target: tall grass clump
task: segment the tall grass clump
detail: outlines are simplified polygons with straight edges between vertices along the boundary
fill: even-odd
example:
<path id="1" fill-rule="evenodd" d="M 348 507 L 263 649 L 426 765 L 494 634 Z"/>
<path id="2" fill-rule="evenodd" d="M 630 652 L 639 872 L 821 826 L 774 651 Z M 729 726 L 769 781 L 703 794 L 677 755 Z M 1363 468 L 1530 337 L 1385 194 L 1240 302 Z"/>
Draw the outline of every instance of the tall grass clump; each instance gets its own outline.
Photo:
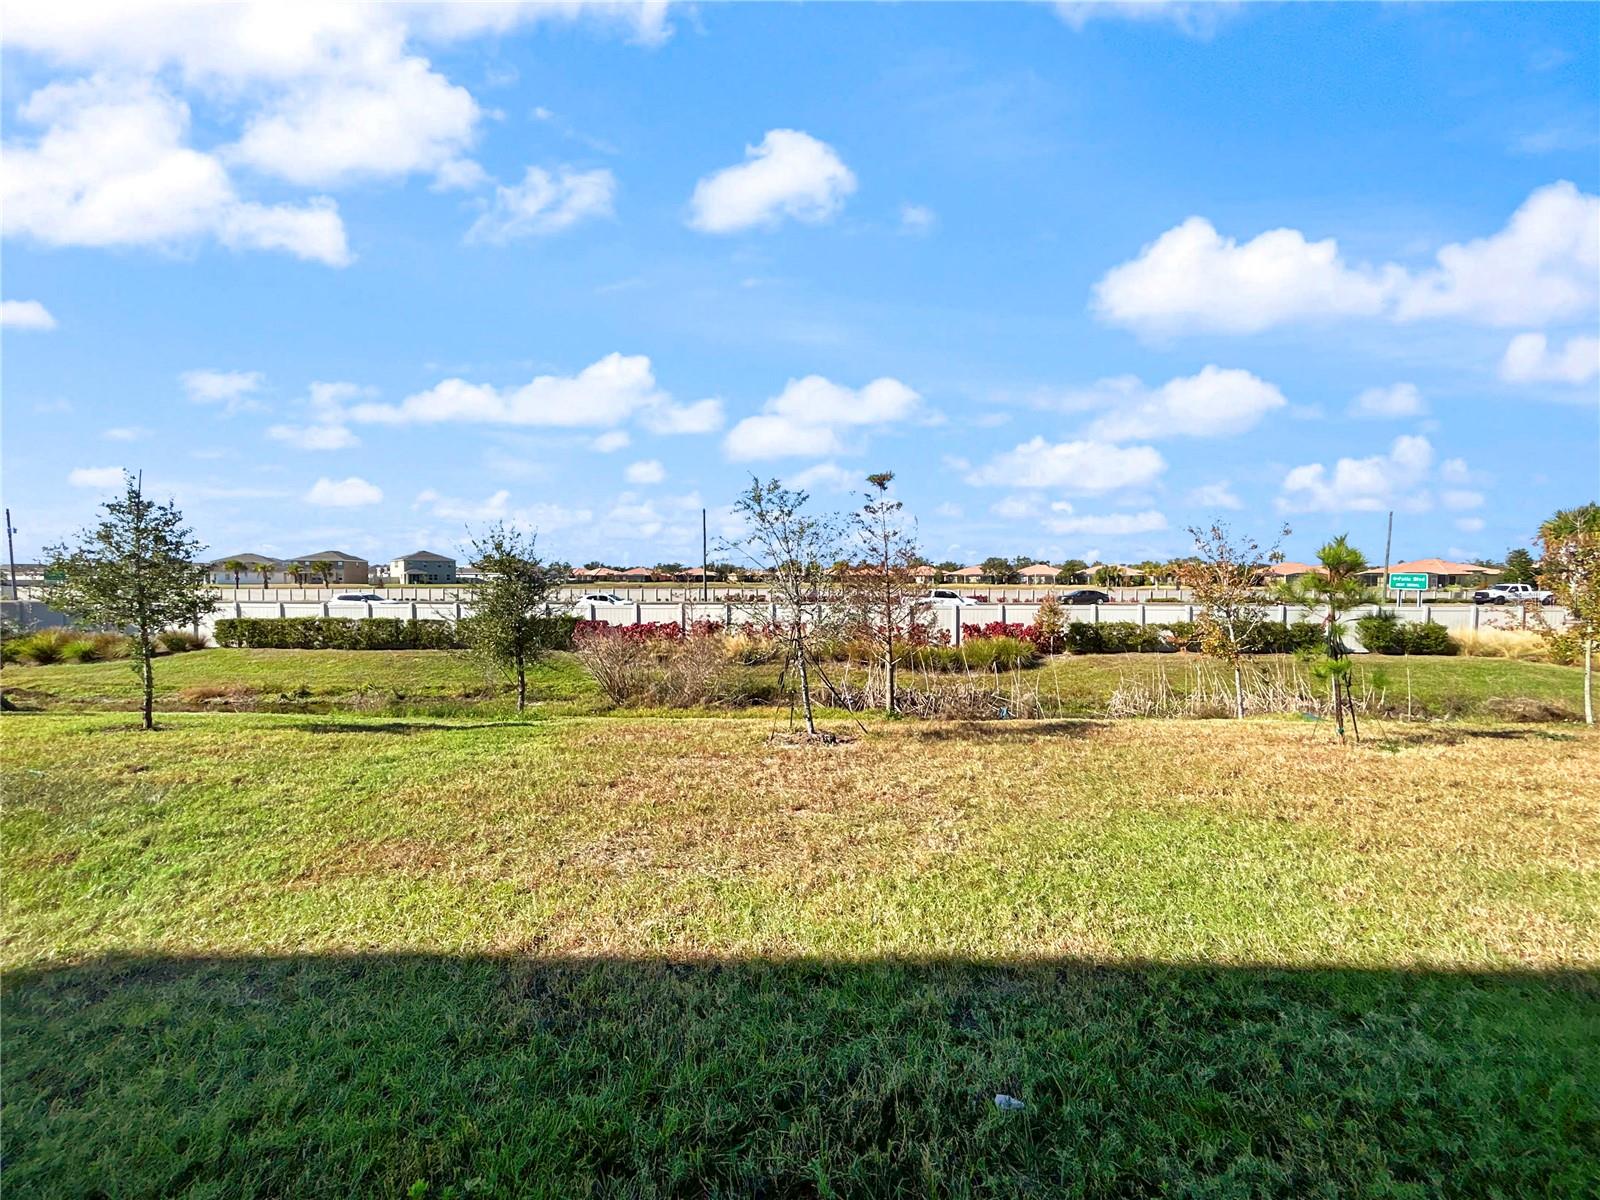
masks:
<path id="1" fill-rule="evenodd" d="M 108 632 L 88 632 L 66 628 L 50 628 L 8 639 L 4 645 L 4 661 L 35 665 L 108 661 L 127 658 L 130 654 L 130 640 L 120 634 Z"/>

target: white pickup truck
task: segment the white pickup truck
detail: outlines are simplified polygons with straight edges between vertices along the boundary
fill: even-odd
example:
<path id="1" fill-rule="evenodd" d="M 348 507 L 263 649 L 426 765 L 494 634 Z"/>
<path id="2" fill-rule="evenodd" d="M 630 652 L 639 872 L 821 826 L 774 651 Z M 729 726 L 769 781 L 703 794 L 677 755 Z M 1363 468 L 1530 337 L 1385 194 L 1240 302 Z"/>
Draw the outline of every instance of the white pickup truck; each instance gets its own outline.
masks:
<path id="1" fill-rule="evenodd" d="M 1489 586 L 1474 593 L 1473 599 L 1475 604 L 1516 604 L 1537 603 L 1549 605 L 1554 603 L 1554 595 L 1550 591 L 1537 588 L 1530 584 L 1522 583 L 1497 583 Z"/>

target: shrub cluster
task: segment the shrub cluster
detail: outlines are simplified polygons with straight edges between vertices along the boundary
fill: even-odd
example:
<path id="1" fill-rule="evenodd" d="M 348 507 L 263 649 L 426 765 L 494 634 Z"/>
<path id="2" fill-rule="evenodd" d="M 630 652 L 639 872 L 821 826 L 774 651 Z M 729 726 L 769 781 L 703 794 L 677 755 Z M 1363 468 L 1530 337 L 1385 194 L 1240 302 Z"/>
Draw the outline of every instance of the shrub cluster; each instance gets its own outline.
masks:
<path id="1" fill-rule="evenodd" d="M 453 627 L 442 621 L 389 618 L 356 619 L 324 617 L 293 618 L 232 618 L 217 620 L 215 634 L 218 645 L 232 647 L 319 650 L 460 649 L 462 643 Z"/>
<path id="2" fill-rule="evenodd" d="M 1198 651 L 1200 642 L 1193 622 L 1175 622 L 1142 626 L 1135 622 L 1072 622 L 1065 627 L 1063 634 L 1067 649 L 1076 654 L 1147 653 L 1174 650 Z M 1258 626 L 1245 644 L 1245 652 L 1253 654 L 1286 654 L 1311 649 L 1320 643 L 1322 635 L 1319 625 L 1309 622 L 1299 622 L 1286 626 L 1272 621 Z"/>
<path id="3" fill-rule="evenodd" d="M 1369 653 L 1400 655 L 1457 655 L 1461 647 L 1445 627 L 1431 622 L 1416 623 L 1402 622 L 1394 612 L 1380 612 L 1360 618 L 1356 623 L 1362 644 Z"/>
<path id="4" fill-rule="evenodd" d="M 60 662 L 97 662 L 129 658 L 132 652 L 132 640 L 120 634 L 109 632 L 92 633 L 65 628 L 52 628 L 6 639 L 3 644 L 3 661 L 35 665 L 47 665 Z"/>

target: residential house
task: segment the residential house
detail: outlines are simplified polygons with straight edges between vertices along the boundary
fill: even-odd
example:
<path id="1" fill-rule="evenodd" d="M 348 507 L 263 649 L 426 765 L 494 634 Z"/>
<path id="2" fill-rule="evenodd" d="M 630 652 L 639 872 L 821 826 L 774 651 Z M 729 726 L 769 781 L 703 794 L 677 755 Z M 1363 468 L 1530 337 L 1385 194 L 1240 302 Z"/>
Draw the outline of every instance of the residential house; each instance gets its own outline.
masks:
<path id="1" fill-rule="evenodd" d="M 982 566 L 968 566 L 948 573 L 948 577 L 951 582 L 966 583 L 975 583 L 983 580 L 984 572 Z"/>
<path id="2" fill-rule="evenodd" d="M 631 582 L 647 582 L 655 579 L 655 571 L 651 568 L 641 566 L 632 568 L 619 572 L 617 577 Z"/>
<path id="3" fill-rule="evenodd" d="M 1043 585 L 1055 583 L 1058 573 L 1058 568 L 1046 563 L 1035 563 L 1021 569 L 1018 574 L 1023 584 Z"/>
<path id="4" fill-rule="evenodd" d="M 1388 568 L 1389 574 L 1424 574 L 1427 578 L 1427 587 L 1433 588 L 1460 586 L 1504 573 L 1499 569 L 1432 557 L 1392 563 Z M 1383 567 L 1369 567 L 1358 576 L 1364 582 L 1372 586 L 1382 586 L 1386 583 Z"/>
<path id="5" fill-rule="evenodd" d="M 221 558 L 205 564 L 210 582 L 216 584 L 249 586 L 262 584 L 264 567 L 269 578 L 279 569 L 278 560 L 255 553 L 242 553 Z M 233 562 L 243 563 L 243 569 L 237 573 L 227 565 Z"/>
<path id="6" fill-rule="evenodd" d="M 312 564 L 327 563 L 327 581 L 335 586 L 357 583 L 369 583 L 370 566 L 366 559 L 336 550 L 326 550 L 309 554 L 290 556 L 278 562 L 279 569 L 274 575 L 275 582 L 294 582 L 294 569 L 298 566 L 304 585 L 313 586 L 323 583 L 323 578 Z"/>
<path id="7" fill-rule="evenodd" d="M 388 564 L 387 579 L 399 584 L 420 584 L 451 583 L 457 580 L 456 559 L 434 553 L 421 550 L 398 557 Z"/>
<path id="8" fill-rule="evenodd" d="M 1268 565 L 1261 573 L 1262 581 L 1268 584 L 1295 581 L 1309 574 L 1325 574 L 1324 570 L 1320 566 L 1299 562 L 1291 562 L 1287 561 Z"/>

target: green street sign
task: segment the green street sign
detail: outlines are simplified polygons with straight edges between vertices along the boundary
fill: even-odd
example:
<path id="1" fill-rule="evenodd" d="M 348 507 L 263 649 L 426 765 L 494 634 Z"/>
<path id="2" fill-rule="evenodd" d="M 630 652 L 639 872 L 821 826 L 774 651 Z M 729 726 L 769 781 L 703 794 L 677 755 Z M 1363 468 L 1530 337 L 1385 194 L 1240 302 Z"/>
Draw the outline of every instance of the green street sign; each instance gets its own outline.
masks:
<path id="1" fill-rule="evenodd" d="M 1388 577 L 1388 589 L 1399 591 L 1425 591 L 1427 587 L 1427 575 L 1423 573 L 1391 573 Z"/>
<path id="2" fill-rule="evenodd" d="M 61 583 L 66 581 L 66 576 L 64 572 L 56 571 L 49 571 L 44 574 L 45 583 Z"/>

